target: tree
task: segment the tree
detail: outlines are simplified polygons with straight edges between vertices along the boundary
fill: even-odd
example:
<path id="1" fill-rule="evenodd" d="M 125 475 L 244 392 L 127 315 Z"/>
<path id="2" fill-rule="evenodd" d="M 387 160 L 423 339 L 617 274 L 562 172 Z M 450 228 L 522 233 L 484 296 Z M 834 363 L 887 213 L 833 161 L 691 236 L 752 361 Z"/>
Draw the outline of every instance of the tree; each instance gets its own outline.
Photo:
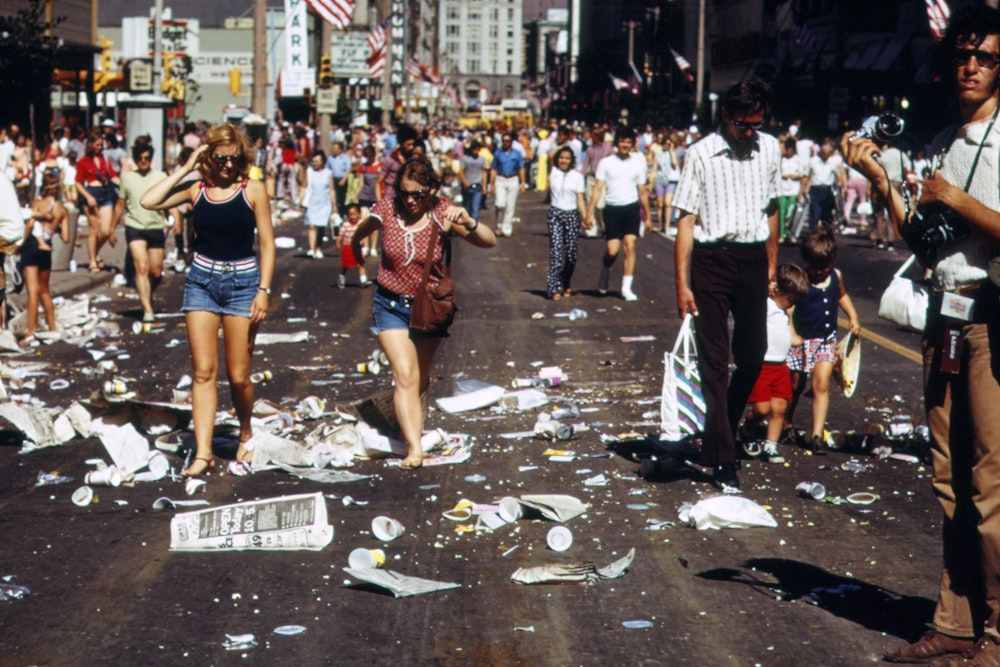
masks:
<path id="1" fill-rule="evenodd" d="M 36 108 L 49 114 L 49 94 L 57 53 L 61 47 L 61 40 L 53 36 L 52 30 L 64 21 L 66 17 L 56 17 L 51 22 L 45 19 L 45 3 L 41 0 L 31 0 L 29 4 L 13 13 L 0 16 L 0 97 L 4 102 L 0 116 L 0 122 L 7 123 L 14 122 L 31 127 L 34 134 L 35 122 L 34 113 Z"/>

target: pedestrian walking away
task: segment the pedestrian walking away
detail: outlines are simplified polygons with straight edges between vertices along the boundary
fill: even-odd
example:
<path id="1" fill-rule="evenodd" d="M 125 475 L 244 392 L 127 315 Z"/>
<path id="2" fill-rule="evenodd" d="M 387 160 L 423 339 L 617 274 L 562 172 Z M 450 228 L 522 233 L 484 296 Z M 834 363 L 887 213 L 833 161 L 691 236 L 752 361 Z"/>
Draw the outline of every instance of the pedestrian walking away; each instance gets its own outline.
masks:
<path id="1" fill-rule="evenodd" d="M 688 312 L 698 316 L 695 329 L 706 410 L 706 422 L 699 463 L 713 468 L 713 481 L 725 492 L 740 491 L 736 467 L 735 433 L 750 393 L 760 371 L 767 344 L 766 318 L 768 289 L 776 285 L 778 215 L 777 198 L 781 156 L 777 139 L 760 131 L 770 110 L 771 88 L 762 81 L 746 81 L 729 88 L 722 101 L 722 123 L 715 132 L 689 147 L 673 204 L 681 211 L 675 248 L 675 279 L 679 314 L 683 318 Z M 728 319 L 731 312 L 735 331 L 740 332 L 739 343 L 731 346 L 735 370 L 729 377 L 730 341 Z M 702 229 L 696 242 L 694 232 L 697 219 Z"/>
<path id="2" fill-rule="evenodd" d="M 934 49 L 934 73 L 958 103 L 958 121 L 939 134 L 932 143 L 931 161 L 939 166 L 925 182 L 919 202 L 911 200 L 906 189 L 897 191 L 878 158 L 884 147 L 865 137 L 844 136 L 840 144 L 849 164 L 864 173 L 886 205 L 897 231 L 932 271 L 933 288 L 923 340 L 925 408 L 932 441 L 934 490 L 943 511 L 943 563 L 932 630 L 912 644 L 895 647 L 885 653 L 889 662 L 919 662 L 948 667 L 954 665 L 1000 665 L 1000 485 L 1000 423 L 997 418 L 1000 390 L 992 355 L 997 345 L 1000 320 L 1000 286 L 995 268 L 1000 260 L 1000 192 L 997 169 L 1000 134 L 998 95 L 1000 76 L 1000 11 L 981 6 L 964 8 L 952 15 L 944 35 Z"/>
<path id="3" fill-rule="evenodd" d="M 604 212 L 606 245 L 599 279 L 598 290 L 602 295 L 608 291 L 610 269 L 620 252 L 624 254 L 624 270 L 621 293 L 626 302 L 639 299 L 632 289 L 636 260 L 636 246 L 641 223 L 640 210 L 645 214 L 645 229 L 647 233 L 652 231 L 652 221 L 647 186 L 647 172 L 645 159 L 632 152 L 635 144 L 635 132 L 630 128 L 624 126 L 615 131 L 615 153 L 601 160 L 597 168 L 595 186 L 586 213 L 586 227 L 594 225 L 594 211 L 597 203 L 603 195 L 606 203 Z"/>
<path id="4" fill-rule="evenodd" d="M 319 149 L 310 158 L 310 168 L 307 172 L 306 187 L 299 202 L 300 206 L 305 208 L 305 223 L 307 230 L 309 248 L 306 255 L 310 258 L 319 259 L 324 256 L 320 247 L 324 232 L 329 226 L 332 213 L 337 210 L 336 195 L 333 176 L 326 166 L 326 155 Z"/>
<path id="5" fill-rule="evenodd" d="M 408 452 L 402 463 L 403 468 L 416 468 L 422 466 L 423 452 L 421 441 L 424 419 L 422 399 L 429 385 L 431 363 L 443 336 L 425 334 L 410 329 L 410 316 L 413 299 L 421 285 L 432 236 L 431 225 L 439 225 L 438 245 L 434 248 L 428 281 L 436 285 L 444 275 L 445 243 L 454 233 L 478 247 L 489 248 L 497 244 L 492 230 L 476 221 L 463 207 L 454 206 L 439 193 L 441 182 L 428 158 L 418 157 L 404 164 L 400 171 L 396 197 L 379 201 L 353 235 L 352 246 L 357 262 L 363 261 L 362 244 L 365 238 L 377 230 L 382 230 L 376 290 L 373 300 L 373 331 L 389 360 L 394 383 L 394 408 Z"/>
<path id="6" fill-rule="evenodd" d="M 212 442 L 217 402 L 218 334 L 221 324 L 224 340 L 226 365 L 233 406 L 239 422 L 239 444 L 235 460 L 230 463 L 229 471 L 238 476 L 252 472 L 246 443 L 252 438 L 251 418 L 255 392 L 250 377 L 254 340 L 260 323 L 266 318 L 274 273 L 275 249 L 269 199 L 264 184 L 247 178 L 252 155 L 248 139 L 231 124 L 214 125 L 184 167 L 152 187 L 142 198 L 142 206 L 159 211 L 186 202 L 193 202 L 194 258 L 186 279 L 183 303 L 193 368 L 192 415 L 196 445 L 195 457 L 181 475 L 198 477 L 214 469 Z M 178 187 L 196 167 L 204 177 L 200 182 Z M 252 252 L 256 233 L 259 257 Z"/>

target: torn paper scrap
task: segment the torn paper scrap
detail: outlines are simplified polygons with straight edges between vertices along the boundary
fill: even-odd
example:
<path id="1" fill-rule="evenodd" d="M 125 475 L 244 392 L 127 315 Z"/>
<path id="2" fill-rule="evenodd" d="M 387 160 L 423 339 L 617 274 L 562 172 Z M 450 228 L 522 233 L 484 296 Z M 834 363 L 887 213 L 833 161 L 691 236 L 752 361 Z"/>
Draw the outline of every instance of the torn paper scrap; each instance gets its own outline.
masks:
<path id="1" fill-rule="evenodd" d="M 309 341 L 309 331 L 301 331 L 292 333 L 258 333 L 254 341 L 256 345 L 268 345 L 282 343 L 304 343 Z"/>
<path id="2" fill-rule="evenodd" d="M 632 548 L 625 556 L 598 570 L 592 562 L 584 562 L 569 564 L 558 564 L 552 563 L 540 566 L 525 568 L 520 568 L 512 574 L 511 579 L 516 582 L 523 584 L 577 582 L 585 581 L 592 582 L 602 579 L 617 579 L 625 574 L 634 561 L 636 548 Z"/>
<path id="3" fill-rule="evenodd" d="M 597 573 L 602 579 L 614 579 L 619 578 L 624 575 L 634 562 L 636 551 L 633 546 L 624 557 L 611 563 L 607 566 L 598 570 Z"/>
<path id="4" fill-rule="evenodd" d="M 538 511 L 546 518 L 560 522 L 566 522 L 586 512 L 588 506 L 577 498 L 568 495 L 554 494 L 532 494 L 519 496 L 522 504 Z"/>
<path id="5" fill-rule="evenodd" d="M 437 406 L 442 410 L 449 413 L 457 413 L 487 407 L 499 401 L 505 392 L 505 388 L 495 385 L 491 385 L 478 390 L 436 399 Z"/>
<path id="6" fill-rule="evenodd" d="M 367 568 L 362 569 L 352 568 L 344 568 L 345 572 L 354 578 L 390 591 L 396 598 L 413 596 L 451 589 L 461 588 L 461 584 L 435 581 L 401 574 L 393 571 Z"/>
<path id="7" fill-rule="evenodd" d="M 694 504 L 686 503 L 679 508 L 678 513 L 680 520 L 700 530 L 728 528 L 777 527 L 777 522 L 769 512 L 755 502 L 740 496 L 726 495 L 703 499 Z"/>
<path id="8" fill-rule="evenodd" d="M 321 491 L 310 494 L 294 495 L 241 503 L 174 515 L 170 525 L 171 534 L 170 551 L 321 550 L 332 542 L 335 529 L 328 522 L 325 499 Z"/>
<path id="9" fill-rule="evenodd" d="M 104 425 L 99 437 L 109 454 L 116 467 L 123 472 L 132 473 L 147 466 L 150 456 L 150 449 L 148 440 L 136 430 L 131 423 L 122 426 Z"/>
<path id="10" fill-rule="evenodd" d="M 54 421 L 59 411 L 53 408 L 45 408 L 7 403 L 0 403 L 0 418 L 8 422 L 25 435 L 25 441 L 20 453 L 27 453 L 36 449 L 62 444 L 66 440 L 61 440 L 57 437 L 54 425 Z M 61 429 L 62 436 L 66 435 L 65 431 Z"/>

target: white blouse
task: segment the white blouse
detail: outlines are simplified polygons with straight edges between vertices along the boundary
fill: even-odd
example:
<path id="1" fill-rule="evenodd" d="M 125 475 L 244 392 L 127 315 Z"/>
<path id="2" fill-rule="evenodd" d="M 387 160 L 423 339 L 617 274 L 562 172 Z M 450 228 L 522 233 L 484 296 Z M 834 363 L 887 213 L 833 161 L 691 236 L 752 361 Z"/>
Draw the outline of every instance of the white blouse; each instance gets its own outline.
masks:
<path id="1" fill-rule="evenodd" d="M 551 207 L 563 210 L 578 210 L 577 193 L 585 193 L 585 183 L 582 174 L 574 169 L 567 172 L 563 172 L 557 168 L 552 170 L 549 176 L 549 184 L 551 192 Z"/>

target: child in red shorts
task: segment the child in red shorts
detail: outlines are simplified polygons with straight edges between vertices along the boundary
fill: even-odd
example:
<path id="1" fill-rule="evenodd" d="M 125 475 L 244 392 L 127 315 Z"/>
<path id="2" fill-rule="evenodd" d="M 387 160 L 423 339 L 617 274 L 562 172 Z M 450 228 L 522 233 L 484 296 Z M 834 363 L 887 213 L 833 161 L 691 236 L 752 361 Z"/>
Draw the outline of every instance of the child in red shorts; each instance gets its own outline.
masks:
<path id="1" fill-rule="evenodd" d="M 347 217 L 342 224 L 335 245 L 336 249 L 340 251 L 341 259 L 341 269 L 338 279 L 338 287 L 343 289 L 346 285 L 346 275 L 349 269 L 358 267 L 359 273 L 359 283 L 361 287 L 367 287 L 369 283 L 367 277 L 364 265 L 357 262 L 352 250 L 351 240 L 361 221 L 361 208 L 356 204 L 349 204 L 346 211 Z"/>
<path id="2" fill-rule="evenodd" d="M 754 432 L 764 419 L 768 419 L 766 441 L 750 440 L 743 443 L 746 453 L 773 463 L 783 463 L 785 459 L 779 454 L 777 442 L 780 436 L 788 403 L 792 396 L 790 373 L 786 360 L 792 345 L 792 330 L 787 310 L 808 292 L 808 278 L 804 270 L 796 265 L 786 264 L 779 266 L 777 272 L 777 285 L 773 287 L 768 301 L 767 322 L 767 332 L 768 344 L 760 374 L 748 400 L 753 407 L 743 428 L 743 432 Z"/>

